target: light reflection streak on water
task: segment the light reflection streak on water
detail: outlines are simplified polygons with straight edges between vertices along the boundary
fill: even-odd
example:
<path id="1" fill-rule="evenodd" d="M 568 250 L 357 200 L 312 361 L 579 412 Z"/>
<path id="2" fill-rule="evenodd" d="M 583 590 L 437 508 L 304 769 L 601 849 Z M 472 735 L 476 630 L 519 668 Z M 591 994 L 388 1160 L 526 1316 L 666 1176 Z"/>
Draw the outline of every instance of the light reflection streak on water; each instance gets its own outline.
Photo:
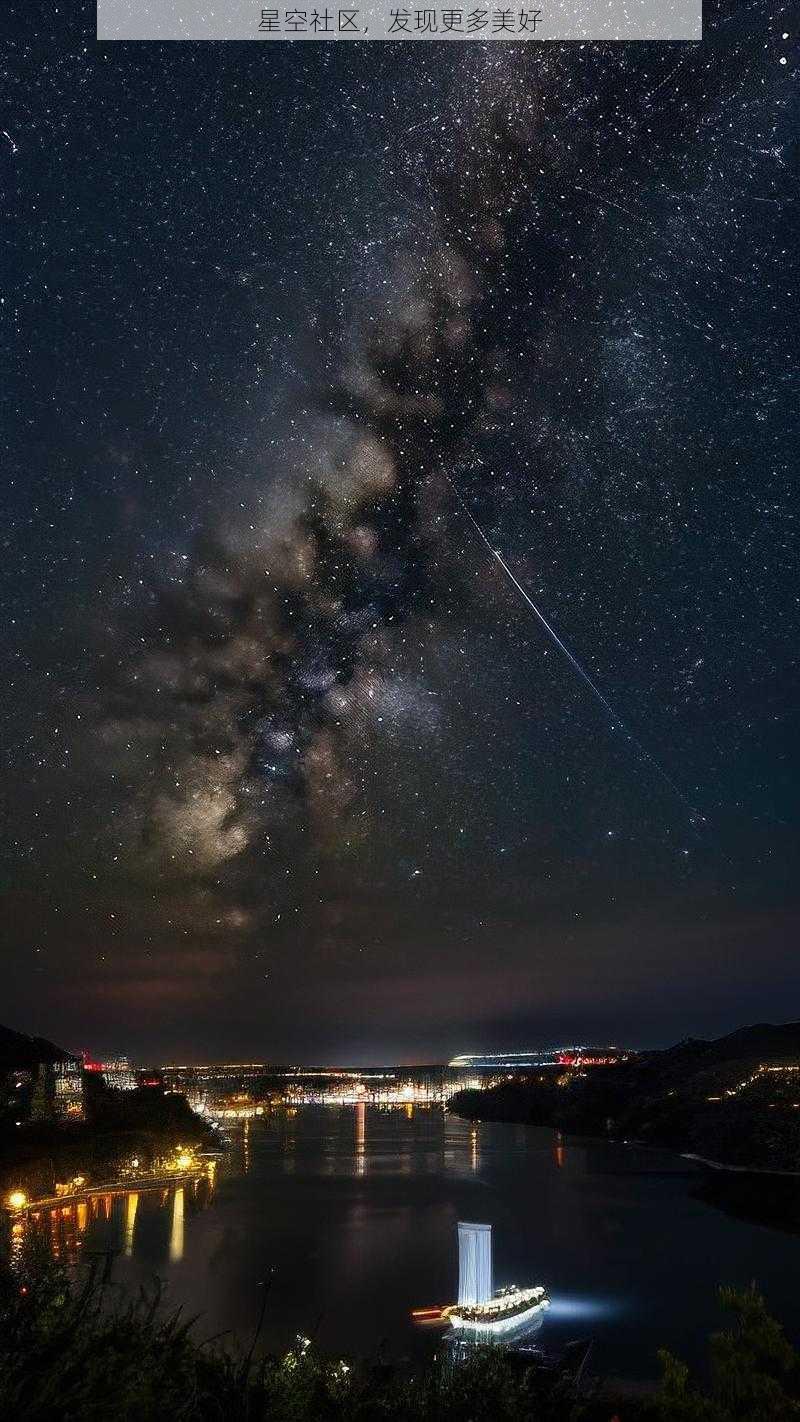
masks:
<path id="1" fill-rule="evenodd" d="M 183 1184 L 149 1186 L 145 1183 L 136 1188 L 122 1188 L 86 1190 L 80 1198 L 31 1208 L 8 1223 L 5 1247 L 12 1267 L 22 1267 L 27 1239 L 37 1237 L 46 1241 L 51 1257 L 62 1261 L 70 1268 L 76 1267 L 87 1241 L 101 1247 L 90 1252 L 119 1252 L 126 1260 L 135 1257 L 142 1201 L 146 1200 L 169 1212 L 168 1238 L 164 1240 L 165 1253 L 171 1262 L 179 1262 L 184 1256 L 187 1200 L 187 1186 Z M 193 1208 L 204 1208 L 213 1198 L 216 1175 L 216 1161 L 210 1160 L 201 1173 L 189 1182 L 189 1202 Z"/>
<path id="2" fill-rule="evenodd" d="M 137 1192 L 131 1192 L 125 1199 L 124 1249 L 125 1256 L 129 1258 L 133 1256 L 134 1243 L 135 1223 L 139 1197 Z"/>
<path id="3" fill-rule="evenodd" d="M 366 1106 L 364 1102 L 358 1102 L 355 1107 L 355 1167 L 357 1175 L 364 1175 L 366 1167 Z"/>
<path id="4" fill-rule="evenodd" d="M 555 1294 L 551 1296 L 550 1306 L 547 1312 L 548 1318 L 557 1321 L 589 1322 L 616 1317 L 625 1311 L 623 1303 L 618 1299 L 611 1296 L 591 1296 Z"/>
<path id="5" fill-rule="evenodd" d="M 473 1174 L 477 1172 L 479 1164 L 479 1132 L 477 1124 L 471 1127 L 469 1140 L 470 1144 L 470 1164 Z"/>
<path id="6" fill-rule="evenodd" d="M 170 1262 L 180 1262 L 184 1255 L 184 1186 L 177 1186 L 174 1190 L 172 1209 L 172 1215 L 169 1248 L 169 1256 Z"/>

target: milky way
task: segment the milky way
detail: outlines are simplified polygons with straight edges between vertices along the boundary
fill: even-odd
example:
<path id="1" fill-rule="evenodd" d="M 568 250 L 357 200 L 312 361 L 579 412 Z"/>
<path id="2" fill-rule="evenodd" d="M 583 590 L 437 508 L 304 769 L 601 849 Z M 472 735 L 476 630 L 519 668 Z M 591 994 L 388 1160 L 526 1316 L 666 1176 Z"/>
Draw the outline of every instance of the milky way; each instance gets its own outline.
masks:
<path id="1" fill-rule="evenodd" d="M 418 46 L 410 68 L 394 46 L 321 47 L 102 46 L 81 36 L 19 34 L 12 72 L 18 95 L 2 172 L 31 241 L 7 305 L 18 343 L 16 398 L 23 415 L 12 447 L 9 751 L 13 812 L 6 872 L 21 1015 L 56 1030 L 35 1008 L 44 978 L 71 1032 L 118 1032 L 156 1003 L 164 1023 L 130 1029 L 155 1050 L 204 1034 L 221 1049 L 300 1050 L 307 1030 L 319 1051 L 456 1051 L 467 1033 L 512 1043 L 521 1034 L 669 1031 L 704 987 L 712 1026 L 739 1017 L 754 938 L 764 942 L 763 1012 L 794 911 L 789 745 L 796 714 L 791 496 L 794 169 L 793 49 L 780 15 L 739 3 L 707 13 L 704 45 Z M 631 757 L 534 624 L 521 619 L 458 504 L 463 502 L 625 723 L 685 798 L 678 800 L 643 757 Z M 683 981 L 652 1007 L 666 975 Z M 686 808 L 701 805 L 713 835 Z"/>

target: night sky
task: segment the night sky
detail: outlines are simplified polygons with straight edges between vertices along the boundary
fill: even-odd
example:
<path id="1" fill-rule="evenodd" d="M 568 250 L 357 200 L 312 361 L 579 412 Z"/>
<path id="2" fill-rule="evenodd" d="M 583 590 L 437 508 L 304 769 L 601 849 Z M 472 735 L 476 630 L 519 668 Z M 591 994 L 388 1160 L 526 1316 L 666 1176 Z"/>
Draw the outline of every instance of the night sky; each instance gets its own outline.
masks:
<path id="1" fill-rule="evenodd" d="M 439 1060 L 456 1052 L 568 1040 L 654 1044 L 800 1015 L 797 785 L 800 706 L 796 540 L 797 53 L 786 15 L 766 2 L 707 6 L 702 45 L 95 44 L 92 5 L 20 6 L 5 48 L 1 149 L 4 351 L 4 786 L 2 1022 L 76 1048 L 129 1051 L 138 1059 Z M 469 512 L 625 724 L 613 719 L 549 637 L 480 538 Z"/>

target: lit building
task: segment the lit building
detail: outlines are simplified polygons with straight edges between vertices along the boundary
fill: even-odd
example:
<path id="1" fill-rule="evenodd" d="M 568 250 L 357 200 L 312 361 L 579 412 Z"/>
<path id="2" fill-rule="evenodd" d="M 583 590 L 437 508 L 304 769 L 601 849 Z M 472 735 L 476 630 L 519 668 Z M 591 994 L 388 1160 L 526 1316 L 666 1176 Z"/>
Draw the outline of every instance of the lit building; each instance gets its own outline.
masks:
<path id="1" fill-rule="evenodd" d="M 129 1058 L 125 1055 L 116 1055 L 100 1061 L 91 1058 L 84 1051 L 83 1058 L 83 1070 L 101 1075 L 106 1086 L 119 1090 L 135 1090 L 138 1084 L 137 1076 L 132 1066 Z"/>
<path id="2" fill-rule="evenodd" d="M 138 1084 L 136 1075 L 129 1058 L 125 1054 L 104 1059 L 103 1068 L 103 1078 L 106 1085 L 117 1090 L 135 1090 Z"/>
<path id="3" fill-rule="evenodd" d="M 79 1058 L 66 1057 L 61 1060 L 40 1063 L 34 1084 L 31 1105 L 31 1119 L 35 1121 L 83 1121 L 85 1112 L 83 1064 Z"/>
<path id="4" fill-rule="evenodd" d="M 54 1114 L 57 1120 L 84 1120 L 84 1084 L 82 1062 L 77 1058 L 70 1057 L 53 1064 L 54 1088 Z"/>
<path id="5" fill-rule="evenodd" d="M 511 1052 L 463 1054 L 452 1059 L 447 1066 L 451 1071 L 472 1074 L 482 1078 L 488 1076 L 499 1077 L 545 1069 L 563 1071 L 615 1065 L 628 1059 L 630 1052 L 615 1046 L 591 1047 L 583 1045 L 570 1045 Z"/>
<path id="6" fill-rule="evenodd" d="M 59 1087 L 58 1108 L 56 1104 L 56 1065 L 67 1063 L 66 1055 L 61 1048 L 44 1038 L 28 1035 L 0 1026 L 0 1119 L 11 1123 L 14 1127 L 23 1125 L 32 1118 L 52 1121 L 66 1100 L 63 1079 Z M 72 1098 L 79 1096 L 79 1111 L 83 1111 L 82 1092 L 72 1091 Z M 70 1059 L 69 1071 L 74 1071 L 76 1066 L 74 1059 Z"/>

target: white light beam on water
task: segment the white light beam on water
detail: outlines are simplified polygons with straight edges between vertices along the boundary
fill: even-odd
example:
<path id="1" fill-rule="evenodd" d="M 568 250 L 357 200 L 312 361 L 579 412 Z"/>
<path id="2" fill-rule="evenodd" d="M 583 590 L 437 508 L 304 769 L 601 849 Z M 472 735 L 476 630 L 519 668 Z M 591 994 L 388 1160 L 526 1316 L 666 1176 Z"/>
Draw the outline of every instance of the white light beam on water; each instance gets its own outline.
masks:
<path id="1" fill-rule="evenodd" d="M 623 1299 L 610 1297 L 553 1294 L 551 1298 L 550 1308 L 546 1317 L 549 1323 L 555 1322 L 608 1319 L 625 1314 L 630 1308 Z"/>
<path id="2" fill-rule="evenodd" d="M 663 768 L 653 755 L 634 734 L 606 696 L 562 639 L 517 578 L 501 553 L 493 545 L 449 476 L 445 476 L 453 491 L 459 504 L 483 544 L 543 627 L 550 638 L 607 712 L 614 727 L 618 727 L 643 758 L 649 763 L 673 793 L 690 812 L 693 818 L 704 823 L 705 818 Z"/>

